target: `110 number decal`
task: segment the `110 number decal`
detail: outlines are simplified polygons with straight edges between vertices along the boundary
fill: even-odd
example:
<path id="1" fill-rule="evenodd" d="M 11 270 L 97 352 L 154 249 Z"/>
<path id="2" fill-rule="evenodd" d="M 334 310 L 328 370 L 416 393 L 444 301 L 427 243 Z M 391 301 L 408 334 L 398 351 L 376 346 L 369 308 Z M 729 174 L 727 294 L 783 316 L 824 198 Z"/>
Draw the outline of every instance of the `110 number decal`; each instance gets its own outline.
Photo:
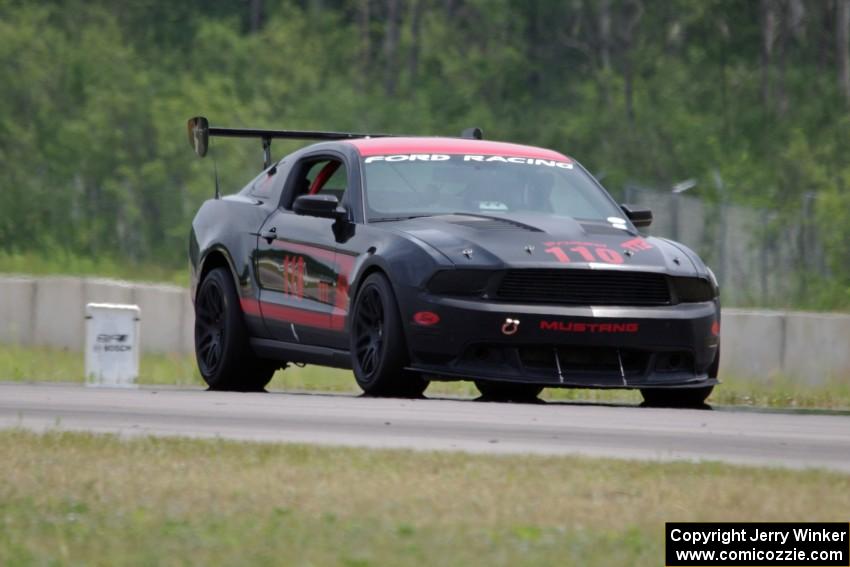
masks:
<path id="1" fill-rule="evenodd" d="M 551 254 L 561 263 L 571 263 L 571 256 L 578 260 L 586 262 L 600 262 L 612 264 L 622 264 L 624 260 L 621 254 L 616 251 L 604 246 L 594 245 L 587 245 L 581 244 L 565 248 L 560 244 L 545 249 L 545 252 Z"/>

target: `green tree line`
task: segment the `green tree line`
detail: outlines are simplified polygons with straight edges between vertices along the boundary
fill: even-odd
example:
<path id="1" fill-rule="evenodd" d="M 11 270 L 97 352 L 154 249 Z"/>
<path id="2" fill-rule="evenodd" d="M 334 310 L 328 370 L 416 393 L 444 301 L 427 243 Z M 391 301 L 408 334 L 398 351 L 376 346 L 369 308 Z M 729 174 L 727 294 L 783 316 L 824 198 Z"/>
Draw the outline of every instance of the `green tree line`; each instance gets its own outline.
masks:
<path id="1" fill-rule="evenodd" d="M 0 248 L 6 252 L 63 253 L 179 268 L 185 264 L 188 225 L 199 204 L 213 193 L 212 160 L 195 160 L 185 140 L 185 119 L 203 113 L 216 125 L 373 131 L 454 135 L 470 125 L 482 126 L 487 137 L 553 147 L 579 159 L 619 197 L 626 182 L 667 187 L 683 178 L 698 178 L 705 200 L 721 198 L 710 189 L 713 171 L 723 175 L 731 200 L 795 215 L 810 194 L 832 277 L 824 286 L 830 306 L 850 306 L 850 161 L 847 156 L 850 127 L 850 0 L 184 0 L 177 2 L 150 0 L 0 0 Z M 259 146 L 248 141 L 214 140 L 213 150 L 224 191 L 237 190 L 262 164 Z M 292 148 L 280 142 L 273 149 L 276 156 Z"/>

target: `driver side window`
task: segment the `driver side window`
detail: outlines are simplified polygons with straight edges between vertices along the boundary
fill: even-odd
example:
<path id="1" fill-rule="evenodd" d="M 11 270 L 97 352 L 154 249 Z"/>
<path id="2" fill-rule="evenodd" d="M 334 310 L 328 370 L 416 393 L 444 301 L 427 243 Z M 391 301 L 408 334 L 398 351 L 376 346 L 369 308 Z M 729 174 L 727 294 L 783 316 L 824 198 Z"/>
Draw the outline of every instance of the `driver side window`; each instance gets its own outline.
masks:
<path id="1" fill-rule="evenodd" d="M 320 158 L 306 161 L 299 169 L 298 177 L 295 182 L 295 187 L 293 199 L 303 195 L 333 195 L 342 203 L 347 186 L 347 174 L 345 166 L 340 160 L 331 158 Z"/>

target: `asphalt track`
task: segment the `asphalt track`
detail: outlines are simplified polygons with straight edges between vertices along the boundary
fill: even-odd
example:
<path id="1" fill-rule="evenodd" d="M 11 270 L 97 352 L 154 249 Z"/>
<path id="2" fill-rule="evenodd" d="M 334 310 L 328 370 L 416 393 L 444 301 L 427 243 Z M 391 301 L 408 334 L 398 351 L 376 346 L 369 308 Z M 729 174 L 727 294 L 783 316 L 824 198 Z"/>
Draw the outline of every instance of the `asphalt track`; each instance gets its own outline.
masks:
<path id="1" fill-rule="evenodd" d="M 122 389 L 87 388 L 75 385 L 0 383 L 0 427 L 34 430 L 69 430 L 132 435 L 186 436 L 272 442 L 284 442 L 424 450 L 458 450 L 481 453 L 513 454 L 580 455 L 635 459 L 709 461 L 801 468 L 815 467 L 850 472 L 850 415 L 814 415 L 806 413 L 711 410 L 683 410 L 567 403 L 507 404 L 451 399 L 373 399 L 341 394 L 291 393 L 246 394 L 207 392 L 197 389 L 156 388 Z"/>

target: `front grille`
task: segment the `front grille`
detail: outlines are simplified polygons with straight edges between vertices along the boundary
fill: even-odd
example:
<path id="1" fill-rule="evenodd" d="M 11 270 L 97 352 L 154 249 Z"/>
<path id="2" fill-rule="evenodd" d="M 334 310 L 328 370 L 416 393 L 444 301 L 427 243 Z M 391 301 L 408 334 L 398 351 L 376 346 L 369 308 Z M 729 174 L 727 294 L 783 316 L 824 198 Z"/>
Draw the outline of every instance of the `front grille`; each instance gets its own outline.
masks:
<path id="1" fill-rule="evenodd" d="M 592 270 L 566 269 L 533 269 L 509 270 L 501 281 L 497 293 L 497 299 L 520 302 L 586 305 L 649 306 L 670 304 L 671 300 L 667 277 L 662 274 L 641 272 Z"/>

